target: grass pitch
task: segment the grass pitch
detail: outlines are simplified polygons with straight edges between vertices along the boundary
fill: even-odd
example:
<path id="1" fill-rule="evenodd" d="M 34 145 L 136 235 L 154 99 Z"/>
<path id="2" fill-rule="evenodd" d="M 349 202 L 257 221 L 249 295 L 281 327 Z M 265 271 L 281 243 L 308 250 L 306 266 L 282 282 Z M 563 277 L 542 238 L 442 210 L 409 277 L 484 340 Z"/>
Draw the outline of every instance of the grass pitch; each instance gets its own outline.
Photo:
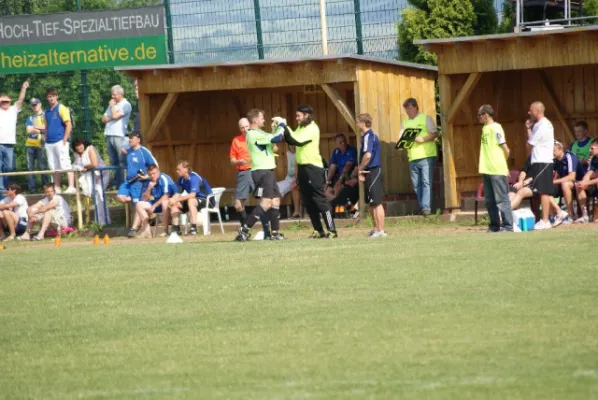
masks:
<path id="1" fill-rule="evenodd" d="M 442 229 L 392 229 L 389 239 L 369 240 L 360 235 L 332 241 L 297 240 L 241 243 L 195 242 L 170 247 L 160 242 L 114 240 L 110 246 L 92 246 L 87 242 L 66 243 L 59 249 L 47 246 L 14 245 L 0 254 L 0 399 L 129 399 L 133 398 L 180 399 L 360 399 L 364 398 L 439 399 L 581 399 L 598 398 L 598 264 L 596 256 L 596 227 L 523 234 L 490 234 Z M 308 231 L 299 231 L 290 236 L 306 236 Z"/>

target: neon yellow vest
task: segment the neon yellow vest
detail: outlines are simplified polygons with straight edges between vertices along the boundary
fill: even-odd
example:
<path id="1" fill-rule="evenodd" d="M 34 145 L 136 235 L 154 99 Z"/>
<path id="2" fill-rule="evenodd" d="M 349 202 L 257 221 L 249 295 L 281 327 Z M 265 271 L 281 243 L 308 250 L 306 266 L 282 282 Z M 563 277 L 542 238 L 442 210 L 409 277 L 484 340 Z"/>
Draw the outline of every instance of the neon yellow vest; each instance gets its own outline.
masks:
<path id="1" fill-rule="evenodd" d="M 408 157 L 409 161 L 413 161 L 426 158 L 437 157 L 437 146 L 435 141 L 428 141 L 430 142 L 418 143 L 414 143 L 408 150 Z M 429 135 L 426 122 L 427 118 L 426 114 L 420 113 L 413 119 L 408 119 L 403 121 L 403 129 L 412 129 L 420 131 L 416 137 L 425 137 Z"/>
<path id="2" fill-rule="evenodd" d="M 507 176 L 510 174 L 504 152 L 500 146 L 497 134 L 501 134 L 504 139 L 504 132 L 502 126 L 496 122 L 485 126 L 484 126 L 482 130 L 479 164 L 479 173 L 489 175 L 498 175 Z"/>

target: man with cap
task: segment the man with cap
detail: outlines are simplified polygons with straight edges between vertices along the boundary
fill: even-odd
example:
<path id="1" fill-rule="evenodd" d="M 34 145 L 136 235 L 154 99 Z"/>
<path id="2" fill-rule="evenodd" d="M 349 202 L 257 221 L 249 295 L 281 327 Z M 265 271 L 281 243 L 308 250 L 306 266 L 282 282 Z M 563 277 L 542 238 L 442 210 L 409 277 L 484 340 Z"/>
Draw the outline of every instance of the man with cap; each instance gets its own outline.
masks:
<path id="1" fill-rule="evenodd" d="M 296 157 L 298 168 L 298 185 L 305 205 L 308 211 L 314 231 L 311 238 L 334 238 L 338 237 L 330 204 L 325 195 L 324 187 L 326 178 L 319 147 L 320 143 L 320 129 L 313 120 L 313 108 L 308 105 L 300 105 L 296 112 L 296 120 L 300 126 L 293 133 L 283 121 L 279 121 L 279 126 L 283 126 L 285 139 L 288 144 L 297 146 Z M 324 232 L 320 216 L 324 219 L 328 232 Z"/>
<path id="2" fill-rule="evenodd" d="M 5 172 L 13 172 L 15 161 L 14 154 L 14 147 L 16 143 L 16 136 L 17 116 L 21 109 L 27 90 L 29 87 L 29 82 L 25 81 L 22 86 L 17 100 L 14 105 L 11 105 L 12 99 L 5 93 L 0 93 L 0 173 Z M 8 184 L 8 177 L 0 177 L 0 193 L 6 192 L 6 184 Z"/>
<path id="3" fill-rule="evenodd" d="M 46 170 L 46 164 L 44 159 L 43 148 L 45 143 L 44 138 L 46 127 L 45 113 L 42 109 L 41 101 L 36 98 L 31 98 L 30 103 L 33 113 L 26 119 L 26 130 L 27 134 L 26 145 L 26 158 L 28 171 L 42 170 Z M 36 193 L 35 175 L 28 175 L 28 187 L 30 193 Z M 49 176 L 42 173 L 41 178 L 42 186 L 49 183 Z M 37 161 L 37 168 L 35 165 Z"/>

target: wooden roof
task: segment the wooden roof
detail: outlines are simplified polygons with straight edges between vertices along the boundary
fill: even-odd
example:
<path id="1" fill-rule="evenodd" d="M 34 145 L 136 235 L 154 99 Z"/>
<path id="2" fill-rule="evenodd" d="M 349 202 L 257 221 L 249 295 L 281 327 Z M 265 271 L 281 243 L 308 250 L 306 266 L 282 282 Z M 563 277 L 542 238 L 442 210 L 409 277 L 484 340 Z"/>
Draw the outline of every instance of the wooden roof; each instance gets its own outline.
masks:
<path id="1" fill-rule="evenodd" d="M 349 60 L 368 63 L 374 63 L 392 66 L 422 70 L 432 71 L 437 72 L 437 67 L 428 65 L 365 56 L 355 55 L 330 55 L 328 56 L 318 56 L 305 58 L 287 59 L 274 59 L 246 61 L 239 61 L 219 63 L 178 64 L 145 65 L 141 66 L 119 67 L 115 67 L 115 70 L 127 72 L 135 71 L 162 70 L 191 69 L 221 68 L 245 66 L 260 66 L 303 63 L 325 61 L 334 61 L 341 63 L 345 60 Z"/>

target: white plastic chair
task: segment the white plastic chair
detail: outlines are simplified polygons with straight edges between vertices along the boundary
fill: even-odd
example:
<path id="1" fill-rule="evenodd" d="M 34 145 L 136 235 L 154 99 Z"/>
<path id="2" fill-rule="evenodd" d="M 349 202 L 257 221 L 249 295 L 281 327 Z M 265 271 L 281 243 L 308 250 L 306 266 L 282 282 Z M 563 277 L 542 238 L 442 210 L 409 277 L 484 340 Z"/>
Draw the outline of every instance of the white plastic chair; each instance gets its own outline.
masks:
<path id="1" fill-rule="evenodd" d="M 220 200 L 222 196 L 225 191 L 225 187 L 218 187 L 212 189 L 213 194 L 208 195 L 206 199 L 207 203 L 206 207 L 201 210 L 200 214 L 200 218 L 203 222 L 203 230 L 205 236 L 211 233 L 210 214 L 212 213 L 217 214 L 221 229 L 221 231 L 224 235 L 224 228 L 220 211 Z M 212 197 L 214 200 L 214 205 L 213 207 L 209 204 Z"/>

